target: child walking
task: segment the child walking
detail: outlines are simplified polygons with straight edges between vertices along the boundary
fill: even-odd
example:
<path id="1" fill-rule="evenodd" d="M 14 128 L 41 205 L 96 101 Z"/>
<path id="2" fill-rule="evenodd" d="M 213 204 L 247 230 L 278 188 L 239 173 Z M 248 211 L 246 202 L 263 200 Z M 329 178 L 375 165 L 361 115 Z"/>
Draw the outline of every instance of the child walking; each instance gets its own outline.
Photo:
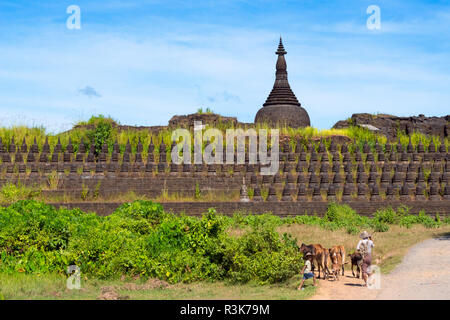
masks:
<path id="1" fill-rule="evenodd" d="M 303 278 L 297 290 L 304 290 L 303 285 L 305 281 L 306 280 L 312 278 L 313 278 L 313 285 L 316 286 L 316 279 L 314 274 L 312 271 L 312 259 L 313 257 L 311 253 L 309 252 L 305 254 L 305 258 L 306 260 L 303 268 L 301 272 L 303 273 Z"/>

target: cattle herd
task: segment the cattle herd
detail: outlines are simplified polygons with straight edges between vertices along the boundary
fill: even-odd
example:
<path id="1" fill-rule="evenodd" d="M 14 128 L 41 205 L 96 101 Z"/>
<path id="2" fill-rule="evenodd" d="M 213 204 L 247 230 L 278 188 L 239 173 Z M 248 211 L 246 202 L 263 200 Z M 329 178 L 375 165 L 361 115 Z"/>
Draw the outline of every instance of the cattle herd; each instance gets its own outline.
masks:
<path id="1" fill-rule="evenodd" d="M 300 249 L 303 255 L 310 253 L 313 258 L 313 262 L 312 266 L 313 270 L 317 267 L 318 277 L 320 280 L 322 270 L 323 279 L 331 278 L 335 280 L 339 280 L 339 275 L 344 275 L 346 260 L 346 252 L 343 245 L 337 245 L 327 249 L 319 244 L 315 244 L 305 245 L 303 242 Z M 354 268 L 356 265 L 356 277 L 360 279 L 361 273 L 361 267 L 363 259 L 362 255 L 357 251 L 347 256 L 350 258 L 352 275 L 355 276 Z"/>

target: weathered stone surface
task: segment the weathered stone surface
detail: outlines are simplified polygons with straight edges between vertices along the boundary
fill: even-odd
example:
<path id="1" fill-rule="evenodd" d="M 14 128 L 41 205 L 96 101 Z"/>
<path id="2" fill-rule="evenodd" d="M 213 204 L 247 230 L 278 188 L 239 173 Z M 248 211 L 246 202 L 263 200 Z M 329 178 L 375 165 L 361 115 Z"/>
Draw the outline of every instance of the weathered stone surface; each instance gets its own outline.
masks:
<path id="1" fill-rule="evenodd" d="M 310 126 L 310 121 L 309 116 L 304 108 L 299 106 L 283 105 L 278 105 L 274 106 L 267 106 L 260 109 L 257 113 L 255 119 L 255 123 L 266 123 L 273 126 L 278 125 L 282 126 L 286 125 L 294 128 Z"/>
<path id="2" fill-rule="evenodd" d="M 386 135 L 388 138 L 393 139 L 397 137 L 397 130 L 399 129 L 407 134 L 414 132 L 418 132 L 429 135 L 436 135 L 442 137 L 450 137 L 450 114 L 442 117 L 425 117 L 424 115 L 405 117 L 399 117 L 392 115 L 383 114 L 373 115 L 366 113 L 359 113 L 357 114 L 353 114 L 351 118 L 347 120 L 338 121 L 332 128 L 339 129 L 346 128 L 352 125 L 360 126 L 369 125 L 379 129 L 379 133 Z"/>
<path id="3" fill-rule="evenodd" d="M 239 123 L 236 117 L 227 117 L 212 113 L 204 113 L 200 114 L 196 112 L 195 114 L 183 115 L 176 115 L 172 117 L 169 121 L 169 127 L 176 128 L 180 127 L 185 128 L 194 128 L 194 121 L 201 121 L 204 126 L 206 124 L 214 126 L 220 124 L 220 123 L 230 125 L 235 125 Z"/>

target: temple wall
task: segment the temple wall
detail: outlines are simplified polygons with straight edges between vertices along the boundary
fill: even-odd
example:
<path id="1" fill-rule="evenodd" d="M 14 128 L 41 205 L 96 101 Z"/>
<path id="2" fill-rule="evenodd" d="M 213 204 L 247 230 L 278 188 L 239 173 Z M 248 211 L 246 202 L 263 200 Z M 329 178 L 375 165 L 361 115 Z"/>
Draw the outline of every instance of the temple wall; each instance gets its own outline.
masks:
<path id="1" fill-rule="evenodd" d="M 200 213 L 211 207 L 216 207 L 219 211 L 229 214 L 237 210 L 258 213 L 270 211 L 280 215 L 303 214 L 305 210 L 322 214 L 325 210 L 328 202 L 335 201 L 349 204 L 362 214 L 370 214 L 381 206 L 407 204 L 415 214 L 424 209 L 429 213 L 449 214 L 450 190 L 449 186 L 450 172 L 449 154 L 444 146 L 437 149 L 433 146 L 426 150 L 421 147 L 394 148 L 377 146 L 373 148 L 365 145 L 362 152 L 348 152 L 355 147 L 348 145 L 336 146 L 332 144 L 327 149 L 323 143 L 316 148 L 297 148 L 296 152 L 281 152 L 278 173 L 273 176 L 260 175 L 260 166 L 247 163 L 236 165 L 174 165 L 167 161 L 165 156 L 155 154 L 145 160 L 134 154 L 106 154 L 100 155 L 65 152 L 46 154 L 32 148 L 29 152 L 17 153 L 0 152 L 0 186 L 11 183 L 33 186 L 40 190 L 47 200 L 58 205 L 78 206 L 96 211 L 101 214 L 110 213 L 118 202 L 126 201 L 126 194 L 130 192 L 152 198 L 164 199 L 163 195 L 174 197 L 164 203 L 165 207 L 175 212 Z M 243 187 L 243 180 L 252 200 L 247 203 L 239 202 L 239 194 Z M 252 198 L 253 194 L 262 195 L 259 202 Z M 282 146 L 283 151 L 290 149 Z"/>

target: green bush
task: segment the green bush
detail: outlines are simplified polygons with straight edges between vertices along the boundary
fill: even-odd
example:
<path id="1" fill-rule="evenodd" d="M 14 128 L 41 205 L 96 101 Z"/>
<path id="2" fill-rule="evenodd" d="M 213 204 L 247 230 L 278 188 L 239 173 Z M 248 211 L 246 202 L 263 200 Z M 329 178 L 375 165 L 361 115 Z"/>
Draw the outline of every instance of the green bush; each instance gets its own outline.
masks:
<path id="1" fill-rule="evenodd" d="M 233 217 L 233 221 L 235 226 L 248 226 L 252 227 L 267 226 L 274 227 L 279 226 L 287 222 L 278 216 L 271 214 L 265 213 L 267 214 L 253 215 L 249 215 L 235 214 Z"/>
<path id="2" fill-rule="evenodd" d="M 334 230 L 340 228 L 346 228 L 353 227 L 351 228 L 362 227 L 367 227 L 369 224 L 369 219 L 356 213 L 357 212 L 347 205 L 340 205 L 335 203 L 331 203 L 327 209 L 327 211 L 323 219 L 324 220 L 322 225 L 328 229 Z"/>
<path id="3" fill-rule="evenodd" d="M 409 212 L 410 208 L 406 207 L 407 206 L 402 205 L 396 211 L 391 207 L 389 207 L 382 209 L 377 210 L 375 214 L 374 213 L 374 218 L 381 223 L 390 224 L 399 224 L 401 220 L 405 217 L 409 216 Z"/>
<path id="4" fill-rule="evenodd" d="M 10 203 L 15 202 L 20 200 L 31 199 L 39 196 L 41 192 L 39 188 L 33 188 L 23 185 L 19 181 L 17 184 L 11 183 L 7 183 L 2 186 L 0 192 L 0 201 L 3 203 Z"/>
<path id="5" fill-rule="evenodd" d="M 305 215 L 307 214 L 303 215 L 300 215 L 296 216 L 293 218 L 293 222 L 298 224 L 313 225 L 319 226 L 321 225 L 323 220 L 319 217 L 317 216 Z"/>
<path id="6" fill-rule="evenodd" d="M 450 216 L 446 216 L 443 220 L 442 223 L 445 224 L 450 224 Z"/>
<path id="7" fill-rule="evenodd" d="M 351 226 L 347 227 L 347 230 L 346 230 L 348 234 L 356 235 L 358 234 L 360 230 L 355 226 Z"/>
<path id="8" fill-rule="evenodd" d="M 281 237 L 273 228 L 265 226 L 253 229 L 252 231 L 239 238 L 229 239 L 229 243 L 224 250 L 224 264 L 227 269 L 230 280 L 236 282 L 245 282 L 253 280 L 261 284 L 279 282 L 290 278 L 301 270 L 303 266 L 302 256 L 296 243 L 296 240 L 285 234 Z"/>
<path id="9" fill-rule="evenodd" d="M 0 207 L 0 272 L 48 273 L 53 272 L 64 273 L 68 265 L 77 264 L 83 273 L 98 278 L 117 278 L 124 274 L 132 276 L 155 277 L 172 282 L 206 280 L 227 280 L 240 282 L 253 281 L 261 283 L 282 281 L 298 272 L 302 265 L 302 259 L 294 240 L 285 234 L 282 238 L 274 229 L 273 223 L 264 223 L 273 219 L 268 216 L 252 218 L 246 218 L 249 231 L 241 237 L 233 238 L 226 233 L 226 227 L 231 224 L 230 218 L 217 215 L 212 208 L 200 218 L 165 213 L 161 205 L 148 201 L 138 201 L 120 206 L 114 213 L 106 217 L 83 213 L 79 210 L 56 209 L 52 206 L 30 200 L 16 202 L 6 208 Z"/>
<path id="10" fill-rule="evenodd" d="M 396 211 L 390 207 L 386 208 L 377 210 L 375 214 L 374 215 L 375 220 L 379 222 L 379 223 L 388 224 L 395 224 L 399 222 L 399 217 L 396 212 Z"/>
<path id="11" fill-rule="evenodd" d="M 288 279 L 300 271 L 304 263 L 295 239 L 286 234 L 280 235 L 275 229 L 282 225 L 294 223 L 312 225 L 329 230 L 344 229 L 351 234 L 357 234 L 363 228 L 371 228 L 376 232 L 387 232 L 390 224 L 395 223 L 408 228 L 415 224 L 421 224 L 428 228 L 435 228 L 449 222 L 449 218 L 431 217 L 422 212 L 416 216 L 407 214 L 408 210 L 404 208 L 396 212 L 390 208 L 378 211 L 373 219 L 359 215 L 349 207 L 331 203 L 324 217 L 303 215 L 284 219 L 271 214 L 257 215 L 235 215 L 231 217 L 219 215 L 212 208 L 201 217 L 167 214 L 161 205 L 150 201 L 137 201 L 122 205 L 110 215 L 105 217 L 85 213 L 78 209 L 56 209 L 52 206 L 32 200 L 21 200 L 7 207 L 0 207 L 0 272 L 11 273 L 20 272 L 40 274 L 49 273 L 64 273 L 68 265 L 74 264 L 79 266 L 84 274 L 98 278 L 118 278 L 123 275 L 160 278 L 173 283 L 180 282 L 225 280 L 235 282 L 275 283 Z M 233 237 L 226 231 L 230 228 L 240 228 L 243 234 Z"/>
<path id="12" fill-rule="evenodd" d="M 373 220 L 373 223 L 371 225 L 375 232 L 387 232 L 389 229 L 389 225 L 383 222 L 377 220 Z"/>
<path id="13" fill-rule="evenodd" d="M 88 130 L 86 133 L 90 143 L 94 142 L 95 146 L 95 153 L 98 154 L 100 153 L 103 145 L 105 142 L 108 146 L 112 146 L 114 142 L 112 139 L 112 123 L 110 119 L 106 118 L 102 115 L 100 115 L 93 120 L 93 118 L 89 119 L 89 123 L 95 125 L 93 129 Z"/>
<path id="14" fill-rule="evenodd" d="M 422 210 L 419 213 L 418 217 L 417 215 L 417 223 L 424 225 L 427 228 L 436 228 L 440 226 L 442 222 L 438 221 L 437 221 L 430 216 L 426 214 L 424 210 Z"/>
<path id="15" fill-rule="evenodd" d="M 408 216 L 402 217 L 399 222 L 399 225 L 404 227 L 409 228 L 413 225 L 418 223 L 418 220 L 416 216 L 410 215 Z"/>

